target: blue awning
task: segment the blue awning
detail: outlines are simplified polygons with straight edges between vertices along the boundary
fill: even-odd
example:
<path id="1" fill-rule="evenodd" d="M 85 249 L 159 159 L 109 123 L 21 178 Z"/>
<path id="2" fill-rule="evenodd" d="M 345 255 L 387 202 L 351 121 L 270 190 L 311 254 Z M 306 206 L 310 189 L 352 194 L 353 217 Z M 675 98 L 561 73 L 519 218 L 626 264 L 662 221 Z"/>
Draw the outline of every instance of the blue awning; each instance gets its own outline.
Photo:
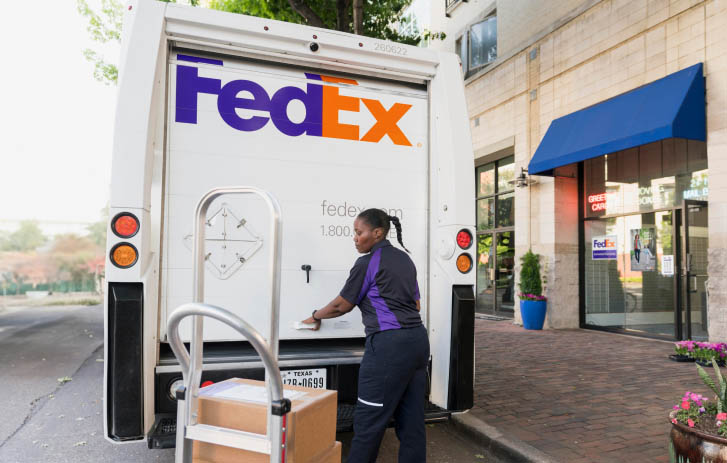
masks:
<path id="1" fill-rule="evenodd" d="M 706 141 L 705 86 L 703 75 L 703 65 L 700 63 L 633 90 L 552 121 L 547 131 L 529 164 L 528 171 L 530 175 L 553 175 L 553 169 L 573 163 L 668 138 L 682 138 Z"/>

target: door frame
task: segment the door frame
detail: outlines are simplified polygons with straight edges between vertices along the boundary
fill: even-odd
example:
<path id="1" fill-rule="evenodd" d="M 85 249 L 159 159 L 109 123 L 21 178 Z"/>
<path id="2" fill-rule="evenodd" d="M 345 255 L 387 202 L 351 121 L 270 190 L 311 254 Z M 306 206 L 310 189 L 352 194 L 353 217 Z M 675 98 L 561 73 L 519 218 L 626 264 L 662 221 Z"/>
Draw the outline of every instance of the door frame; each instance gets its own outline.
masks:
<path id="1" fill-rule="evenodd" d="M 690 293 L 691 262 L 690 258 L 689 237 L 688 208 L 692 206 L 706 207 L 708 211 L 709 205 L 707 201 L 684 199 L 682 203 L 680 211 L 679 228 L 674 236 L 680 241 L 678 248 L 680 252 L 676 264 L 678 273 L 675 268 L 675 275 L 678 275 L 678 291 L 674 291 L 677 296 L 676 314 L 678 331 L 677 336 L 679 340 L 692 339 L 691 313 L 692 311 Z"/>
<path id="2" fill-rule="evenodd" d="M 515 227 L 504 227 L 500 228 L 495 228 L 484 231 L 477 231 L 475 241 L 477 244 L 479 236 L 486 235 L 492 235 L 492 246 L 494 246 L 493 258 L 494 262 L 492 270 L 494 270 L 496 277 L 497 273 L 499 260 L 497 254 L 497 245 L 501 234 L 511 232 L 514 234 L 516 232 Z M 513 304 L 513 310 L 500 310 L 500 306 L 497 301 L 497 280 L 496 278 L 492 280 L 493 287 L 492 302 L 493 309 L 491 313 L 487 312 L 488 315 L 501 316 L 506 316 L 510 318 L 514 317 L 515 308 Z M 479 262 L 479 251 L 476 255 L 477 262 Z M 475 271 L 478 272 L 478 266 L 475 266 Z M 475 287 L 476 294 L 478 294 L 478 288 Z M 474 309 L 477 313 L 477 304 Z M 511 244 L 514 248 L 514 243 Z"/>

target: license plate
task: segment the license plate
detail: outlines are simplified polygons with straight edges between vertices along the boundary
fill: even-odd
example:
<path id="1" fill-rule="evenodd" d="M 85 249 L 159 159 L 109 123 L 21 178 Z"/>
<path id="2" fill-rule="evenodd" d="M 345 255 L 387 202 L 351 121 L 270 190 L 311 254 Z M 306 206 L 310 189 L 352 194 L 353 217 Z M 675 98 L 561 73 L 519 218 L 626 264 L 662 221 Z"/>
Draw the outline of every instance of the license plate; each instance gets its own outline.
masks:
<path id="1" fill-rule="evenodd" d="M 318 389 L 325 389 L 326 385 L 326 378 L 327 372 L 325 368 L 321 368 L 319 369 L 291 370 L 281 371 L 281 376 L 283 384 L 288 385 L 299 386 Z"/>

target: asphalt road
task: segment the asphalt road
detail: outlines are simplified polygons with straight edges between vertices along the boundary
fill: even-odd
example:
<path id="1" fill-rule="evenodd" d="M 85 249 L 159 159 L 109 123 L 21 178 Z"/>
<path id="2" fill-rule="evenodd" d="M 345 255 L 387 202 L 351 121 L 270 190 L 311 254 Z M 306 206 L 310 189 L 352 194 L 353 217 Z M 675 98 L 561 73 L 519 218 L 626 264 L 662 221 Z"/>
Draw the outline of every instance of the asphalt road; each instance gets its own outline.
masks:
<path id="1" fill-rule="evenodd" d="M 148 450 L 145 441 L 119 445 L 110 443 L 103 438 L 102 413 L 103 341 L 103 315 L 101 306 L 84 307 L 66 306 L 0 310 L 0 392 L 0 411 L 0 463 L 139 462 L 174 462 L 173 450 Z M 463 438 L 448 424 L 428 425 L 428 462 L 435 463 L 495 462 L 483 449 Z M 399 443 L 391 429 L 384 438 L 378 463 L 395 463 Z M 337 438 L 344 443 L 344 456 L 351 438 L 351 434 L 339 434 Z M 64 382 L 58 380 L 66 377 L 72 380 Z"/>

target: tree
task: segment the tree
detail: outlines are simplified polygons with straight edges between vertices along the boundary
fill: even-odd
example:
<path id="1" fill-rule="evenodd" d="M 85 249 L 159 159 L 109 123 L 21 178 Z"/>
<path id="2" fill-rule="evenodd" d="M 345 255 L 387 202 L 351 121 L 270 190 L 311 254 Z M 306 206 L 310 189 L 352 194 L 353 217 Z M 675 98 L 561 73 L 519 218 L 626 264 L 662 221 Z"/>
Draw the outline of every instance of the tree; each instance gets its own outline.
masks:
<path id="1" fill-rule="evenodd" d="M 99 246 L 104 246 L 106 242 L 106 235 L 108 224 L 108 220 L 101 220 L 88 225 L 86 228 L 88 232 L 88 238 L 95 244 Z"/>
<path id="2" fill-rule="evenodd" d="M 87 29 L 94 41 L 100 44 L 120 41 L 121 35 L 124 6 L 120 0 L 101 0 L 100 12 L 93 10 L 85 0 L 77 0 L 77 9 L 82 16 L 88 19 Z M 86 59 L 94 65 L 94 78 L 108 85 L 117 83 L 118 77 L 118 69 L 116 65 L 107 61 L 99 51 L 87 48 L 82 51 Z M 191 5 L 196 6 L 200 0 L 191 0 Z M 175 0 L 158 0 L 168 2 L 175 2 Z"/>
<path id="3" fill-rule="evenodd" d="M 29 254 L 16 251 L 4 252 L 0 257 L 0 272 L 3 276 L 4 282 L 3 287 L 7 287 L 11 284 L 15 284 L 15 294 L 19 295 L 23 284 L 24 284 L 27 278 L 25 271 L 28 268 L 26 264 L 29 257 Z"/>
<path id="4" fill-rule="evenodd" d="M 23 252 L 35 250 L 47 242 L 47 239 L 35 221 L 22 221 L 18 229 L 11 233 L 0 239 L 0 251 L 18 251 Z"/>
<path id="5" fill-rule="evenodd" d="M 88 4 L 86 0 L 77 0 L 77 8 L 80 14 L 88 19 L 89 23 L 87 29 L 94 41 L 103 44 L 113 41 L 120 42 L 123 14 L 123 4 L 118 0 L 101 0 L 101 8 L 100 12 L 94 11 Z M 116 65 L 107 62 L 99 52 L 86 47 L 83 51 L 85 58 L 94 65 L 94 78 L 107 84 L 116 83 L 118 78 L 118 70 Z"/>
<path id="6" fill-rule="evenodd" d="M 211 0 L 210 8 L 278 20 L 353 33 L 360 35 L 414 45 L 425 39 L 443 39 L 445 34 L 422 31 L 413 35 L 400 33 L 392 27 L 393 23 L 399 20 L 404 9 L 412 0 L 371 0 L 364 2 L 364 0 L 272 0 L 268 1 L 252 0 Z"/>
<path id="7" fill-rule="evenodd" d="M 71 281 L 78 287 L 86 281 L 93 280 L 94 276 L 98 270 L 97 266 L 103 256 L 103 248 L 95 244 L 89 237 L 72 234 L 56 235 L 50 250 L 50 257 L 54 264 L 58 270 L 58 275 L 57 279 L 62 280 Z"/>
<path id="8" fill-rule="evenodd" d="M 99 247 L 105 247 L 106 243 L 107 230 L 108 226 L 109 208 L 108 204 L 101 211 L 102 219 L 91 224 L 86 227 L 88 234 L 88 238 Z"/>
<path id="9" fill-rule="evenodd" d="M 220 0 L 210 0 L 210 8 L 230 12 L 330 29 L 413 45 L 428 39 L 445 39 L 445 33 L 423 30 L 413 34 L 399 33 L 392 25 L 397 22 L 407 22 L 401 15 L 406 6 L 410 4 L 412 0 Z M 123 6 L 120 0 L 101 0 L 101 8 L 98 13 L 88 5 L 87 0 L 76 0 L 79 13 L 89 20 L 88 30 L 93 40 L 101 44 L 120 40 L 123 14 Z M 115 64 L 107 62 L 99 52 L 91 49 L 85 49 L 83 53 L 87 60 L 94 64 L 94 78 L 107 84 L 117 84 L 118 70 Z M 193 6 L 197 6 L 200 0 L 189 0 Z M 158 0 L 168 2 L 175 2 L 175 0 Z"/>

